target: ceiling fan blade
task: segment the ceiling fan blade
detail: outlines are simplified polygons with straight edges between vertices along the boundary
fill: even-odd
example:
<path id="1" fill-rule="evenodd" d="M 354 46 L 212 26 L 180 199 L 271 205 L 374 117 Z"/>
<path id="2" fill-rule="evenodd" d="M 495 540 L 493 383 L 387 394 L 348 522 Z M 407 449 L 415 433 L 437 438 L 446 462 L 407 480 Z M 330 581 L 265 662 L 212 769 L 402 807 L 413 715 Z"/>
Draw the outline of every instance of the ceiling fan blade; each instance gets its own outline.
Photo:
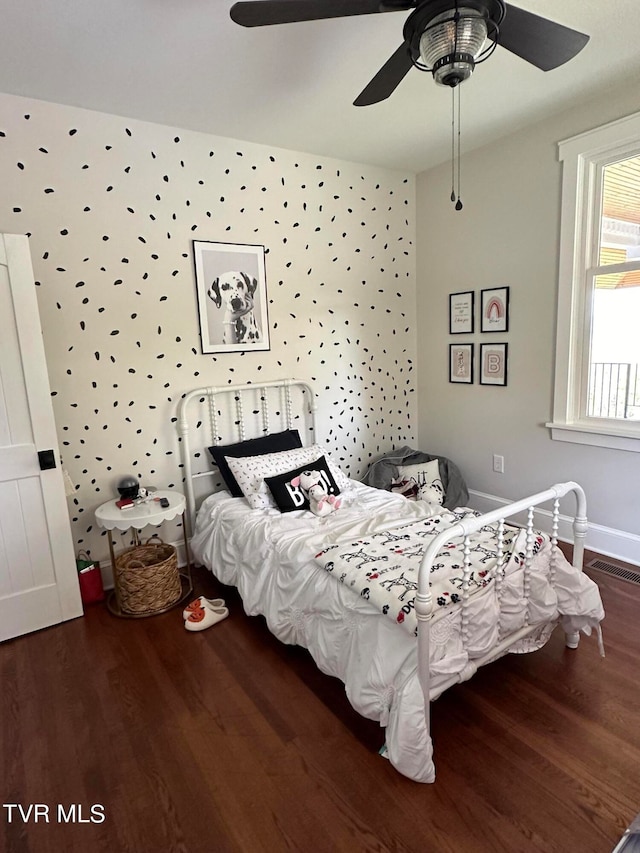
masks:
<path id="1" fill-rule="evenodd" d="M 414 8 L 417 0 L 342 0 L 248 0 L 244 2 L 237 2 L 231 7 L 230 16 L 235 23 L 248 27 L 316 20 L 403 10 Z"/>
<path id="2" fill-rule="evenodd" d="M 565 63 L 577 55 L 589 40 L 589 36 L 506 3 L 506 13 L 499 29 L 498 44 L 544 71 L 551 70 Z"/>
<path id="3" fill-rule="evenodd" d="M 381 101 L 388 98 L 413 66 L 409 42 L 404 41 L 390 58 L 382 67 L 359 95 L 354 102 L 354 106 L 367 106 Z"/>

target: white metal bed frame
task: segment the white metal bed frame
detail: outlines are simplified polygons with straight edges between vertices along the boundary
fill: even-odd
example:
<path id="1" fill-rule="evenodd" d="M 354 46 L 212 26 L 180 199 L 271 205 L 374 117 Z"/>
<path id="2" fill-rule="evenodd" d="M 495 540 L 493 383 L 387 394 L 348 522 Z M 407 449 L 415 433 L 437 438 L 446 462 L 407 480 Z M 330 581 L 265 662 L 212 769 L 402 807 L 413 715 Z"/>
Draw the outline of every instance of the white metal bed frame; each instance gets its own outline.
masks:
<path id="1" fill-rule="evenodd" d="M 430 685 L 429 648 L 429 630 L 433 607 L 429 583 L 430 569 L 439 550 L 452 539 L 463 539 L 464 568 L 461 601 L 462 640 L 465 647 L 468 636 L 466 621 L 466 608 L 470 593 L 471 560 L 469 537 L 487 524 L 498 524 L 498 566 L 502 565 L 505 520 L 526 512 L 526 547 L 523 574 L 524 595 L 528 605 L 534 541 L 534 508 L 552 501 L 551 530 L 552 557 L 550 572 L 553 581 L 560 512 L 560 499 L 573 492 L 577 503 L 573 524 L 573 568 L 582 572 L 585 539 L 587 534 L 586 497 L 582 487 L 574 482 L 566 482 L 476 517 L 465 518 L 434 537 L 427 547 L 420 567 L 415 606 L 418 623 L 418 674 L 424 697 L 426 729 L 430 731 L 430 703 L 449 687 L 471 677 L 479 667 L 506 654 L 513 645 L 540 630 L 546 623 L 527 624 L 516 632 L 499 638 L 499 642 L 484 656 L 469 662 L 465 669 L 434 689 Z M 225 399 L 231 398 L 233 417 L 226 410 L 227 420 L 232 422 L 236 435 L 225 438 L 225 444 L 269 433 L 271 428 L 270 392 L 280 396 L 279 424 L 284 428 L 294 428 L 296 421 L 294 414 L 293 390 L 302 391 L 308 419 L 308 435 L 315 436 L 315 419 L 317 408 L 313 390 L 308 383 L 293 378 L 258 383 L 199 388 L 185 394 L 179 403 L 178 422 L 189 519 L 192 532 L 196 513 L 196 504 L 193 481 L 213 474 L 212 470 L 193 472 L 193 453 L 190 440 L 189 409 L 196 400 L 207 407 L 210 440 L 214 445 L 222 442 L 219 427 Z M 247 435 L 246 424 L 249 400 L 254 405 L 251 414 L 256 423 L 251 435 Z M 503 567 L 496 571 L 495 580 L 499 603 L 505 571 Z M 579 633 L 566 634 L 566 646 L 575 650 L 579 642 Z"/>
<path id="2" fill-rule="evenodd" d="M 452 685 L 469 679 L 482 666 L 506 654 L 516 643 L 537 632 L 547 623 L 528 624 L 530 581 L 534 539 L 534 507 L 553 500 L 551 543 L 550 579 L 553 584 L 557 553 L 560 499 L 571 493 L 575 494 L 577 505 L 573 523 L 574 540 L 572 565 L 578 571 L 583 571 L 584 545 L 588 527 L 586 512 L 586 496 L 581 486 L 574 482 L 566 482 L 477 517 L 465 518 L 440 533 L 428 544 L 420 567 L 415 607 L 418 624 L 418 674 L 425 702 L 425 717 L 427 732 L 430 732 L 430 703 Z M 471 568 L 469 537 L 486 525 L 498 523 L 497 569 L 494 577 L 500 606 L 505 570 L 503 563 L 503 543 L 505 519 L 527 512 L 525 561 L 523 567 L 523 588 L 526 605 L 525 626 L 513 633 L 499 638 L 498 644 L 485 655 L 469 661 L 463 671 L 440 683 L 435 690 L 430 687 L 430 648 L 429 625 L 432 614 L 432 598 L 429 583 L 429 573 L 434 560 L 440 549 L 453 539 L 462 539 L 464 559 L 461 611 L 461 632 L 463 647 L 467 649 L 468 631 L 465 615 L 469 592 Z M 577 649 L 580 637 L 579 631 L 565 634 L 567 648 Z M 604 656 L 600 634 L 600 652 Z"/>
<path id="3" fill-rule="evenodd" d="M 314 438 L 317 406 L 314 392 L 308 383 L 297 379 L 282 379 L 263 382 L 234 385 L 201 387 L 186 393 L 178 404 L 178 431 L 180 440 L 190 532 L 193 532 L 197 507 L 194 482 L 202 478 L 211 478 L 215 473 L 208 461 L 207 469 L 193 472 L 193 456 L 189 415 L 195 404 L 199 402 L 206 408 L 207 430 L 205 434 L 207 441 L 200 450 L 209 446 L 232 443 L 269 434 L 272 430 L 274 397 L 281 405 L 276 412 L 278 429 L 292 429 L 298 426 L 294 405 L 294 390 L 300 391 L 306 406 L 306 420 L 301 422 L 306 426 L 306 438 Z M 223 437 L 220 432 L 224 425 L 231 428 L 232 433 Z M 248 435 L 248 421 L 252 414 L 253 428 Z"/>

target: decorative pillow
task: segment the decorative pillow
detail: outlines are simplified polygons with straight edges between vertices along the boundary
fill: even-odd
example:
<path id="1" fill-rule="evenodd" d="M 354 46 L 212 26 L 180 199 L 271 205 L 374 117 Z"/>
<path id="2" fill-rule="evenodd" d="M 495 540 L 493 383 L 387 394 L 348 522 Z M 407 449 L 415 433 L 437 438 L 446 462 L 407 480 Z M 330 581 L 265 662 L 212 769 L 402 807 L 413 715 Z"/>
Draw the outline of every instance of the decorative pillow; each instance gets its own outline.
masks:
<path id="1" fill-rule="evenodd" d="M 434 459 L 425 463 L 420 463 L 404 466 L 398 466 L 398 479 L 416 484 L 418 492 L 418 498 L 422 500 L 428 501 L 442 505 L 444 500 L 444 488 L 440 474 L 438 460 Z"/>
<path id="2" fill-rule="evenodd" d="M 311 470 L 320 472 L 325 486 L 329 495 L 339 495 L 340 491 L 329 469 L 326 459 L 322 456 L 314 462 L 299 467 L 295 469 L 273 477 L 266 477 L 265 481 L 273 497 L 278 508 L 283 512 L 289 512 L 294 510 L 303 509 L 310 510 L 310 505 L 308 499 L 299 486 L 292 486 L 291 481 L 304 472 Z"/>
<path id="3" fill-rule="evenodd" d="M 307 467 L 325 455 L 328 467 L 337 486 L 342 491 L 350 487 L 349 479 L 322 449 L 317 444 L 308 447 L 244 458 L 225 457 L 228 465 L 250 506 L 255 509 L 273 508 L 276 506 L 264 478 L 283 474 L 301 466 Z"/>
<path id="4" fill-rule="evenodd" d="M 289 450 L 302 447 L 302 442 L 298 430 L 289 429 L 281 432 L 267 435 L 224 446 L 220 445 L 208 448 L 214 462 L 218 467 L 221 475 L 231 495 L 235 497 L 242 497 L 243 493 L 225 460 L 225 456 L 230 457 L 249 457 L 263 454 Z"/>

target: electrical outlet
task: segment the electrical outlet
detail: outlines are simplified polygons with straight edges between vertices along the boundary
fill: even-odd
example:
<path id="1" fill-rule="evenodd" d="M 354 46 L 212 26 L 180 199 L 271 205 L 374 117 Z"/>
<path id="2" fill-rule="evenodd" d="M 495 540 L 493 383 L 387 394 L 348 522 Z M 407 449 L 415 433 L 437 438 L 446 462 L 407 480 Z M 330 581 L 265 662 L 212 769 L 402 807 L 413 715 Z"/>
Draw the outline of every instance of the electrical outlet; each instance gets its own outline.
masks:
<path id="1" fill-rule="evenodd" d="M 493 454 L 493 471 L 496 473 L 504 473 L 504 456 L 496 454 Z"/>

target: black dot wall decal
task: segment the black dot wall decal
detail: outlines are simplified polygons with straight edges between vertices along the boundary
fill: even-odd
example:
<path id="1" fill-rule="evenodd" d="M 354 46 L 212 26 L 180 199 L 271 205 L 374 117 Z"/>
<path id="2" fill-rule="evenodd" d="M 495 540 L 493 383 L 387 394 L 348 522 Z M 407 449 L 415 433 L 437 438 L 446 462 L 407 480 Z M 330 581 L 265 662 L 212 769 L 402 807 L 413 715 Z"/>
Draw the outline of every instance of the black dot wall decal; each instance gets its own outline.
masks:
<path id="1" fill-rule="evenodd" d="M 277 378 L 295 374 L 313 381 L 319 396 L 318 439 L 350 475 L 361 476 L 373 456 L 412 439 L 415 416 L 413 365 L 415 354 L 407 306 L 415 299 L 412 182 L 399 173 L 331 161 L 262 146 L 135 122 L 54 105 L 27 106 L 31 121 L 24 121 L 25 101 L 10 98 L 3 102 L 0 149 L 11 149 L 0 161 L 1 202 L 30 239 L 56 418 L 64 440 L 64 463 L 76 485 L 72 525 L 75 542 L 106 558 L 106 541 L 92 519 L 96 504 L 113 496 L 114 475 L 134 471 L 144 485 L 183 488 L 175 423 L 179 396 L 193 387 Z M 202 354 L 191 243 L 200 240 L 264 245 L 267 258 L 267 297 L 271 346 L 270 351 Z M 193 453 L 205 467 L 208 459 L 198 446 Z"/>

